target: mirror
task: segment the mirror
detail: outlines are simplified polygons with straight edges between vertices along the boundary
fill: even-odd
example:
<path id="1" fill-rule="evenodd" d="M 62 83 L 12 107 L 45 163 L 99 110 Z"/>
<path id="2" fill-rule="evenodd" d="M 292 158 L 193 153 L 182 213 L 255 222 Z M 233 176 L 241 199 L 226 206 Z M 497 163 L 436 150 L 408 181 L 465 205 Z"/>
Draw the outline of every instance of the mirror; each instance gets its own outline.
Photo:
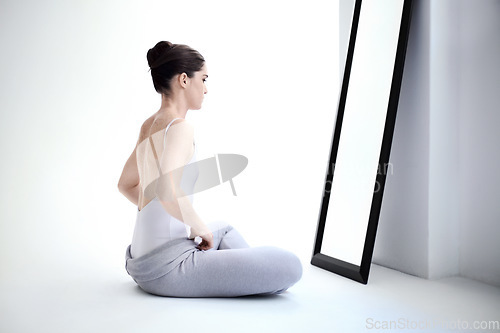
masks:
<path id="1" fill-rule="evenodd" d="M 411 12 L 411 0 L 356 0 L 353 16 L 347 56 L 330 154 L 311 264 L 365 284 L 367 284 L 384 188 L 387 173 L 392 172 L 392 166 L 388 163 L 402 78 Z"/>

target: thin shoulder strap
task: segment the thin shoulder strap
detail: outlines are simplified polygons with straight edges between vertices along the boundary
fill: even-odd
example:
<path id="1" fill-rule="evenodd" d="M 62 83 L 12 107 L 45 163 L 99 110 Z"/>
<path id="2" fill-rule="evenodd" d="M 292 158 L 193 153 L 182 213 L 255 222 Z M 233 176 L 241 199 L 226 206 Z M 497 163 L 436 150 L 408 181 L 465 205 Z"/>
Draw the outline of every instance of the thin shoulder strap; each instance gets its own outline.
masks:
<path id="1" fill-rule="evenodd" d="M 160 164 L 154 144 L 151 136 L 149 136 L 150 144 L 151 144 L 154 156 L 157 166 L 160 175 L 162 175 L 163 174 L 161 170 Z M 167 126 L 165 130 L 165 134 L 166 136 L 166 132 L 172 123 L 177 119 L 183 119 L 181 118 L 174 118 Z"/>
<path id="2" fill-rule="evenodd" d="M 153 141 L 151 137 L 151 135 L 149 138 L 152 148 L 154 156 L 157 166 L 158 170 L 160 175 L 164 175 L 163 174 L 161 170 L 160 164 Z"/>
<path id="3" fill-rule="evenodd" d="M 174 118 L 167 126 L 164 133 L 163 144 L 164 148 L 165 146 L 166 134 L 169 128 L 174 121 L 178 119 L 183 119 L 181 118 Z"/>
<path id="4" fill-rule="evenodd" d="M 174 118 L 167 126 L 165 130 L 165 134 L 166 132 L 173 122 L 178 119 L 183 119 L 181 118 Z"/>

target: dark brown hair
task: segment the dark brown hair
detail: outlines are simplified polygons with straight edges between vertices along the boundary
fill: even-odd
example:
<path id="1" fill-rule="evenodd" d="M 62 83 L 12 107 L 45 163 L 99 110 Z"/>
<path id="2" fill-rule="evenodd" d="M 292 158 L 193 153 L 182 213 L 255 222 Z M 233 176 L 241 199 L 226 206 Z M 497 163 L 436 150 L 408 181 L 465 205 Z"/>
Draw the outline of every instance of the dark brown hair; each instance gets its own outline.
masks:
<path id="1" fill-rule="evenodd" d="M 185 73 L 189 78 L 193 77 L 195 72 L 199 71 L 203 67 L 205 60 L 199 52 L 186 45 L 180 44 L 173 44 L 167 41 L 160 41 L 152 48 L 147 53 L 147 58 L 151 73 L 155 90 L 159 93 L 169 96 L 171 89 L 170 82 L 175 75 Z"/>

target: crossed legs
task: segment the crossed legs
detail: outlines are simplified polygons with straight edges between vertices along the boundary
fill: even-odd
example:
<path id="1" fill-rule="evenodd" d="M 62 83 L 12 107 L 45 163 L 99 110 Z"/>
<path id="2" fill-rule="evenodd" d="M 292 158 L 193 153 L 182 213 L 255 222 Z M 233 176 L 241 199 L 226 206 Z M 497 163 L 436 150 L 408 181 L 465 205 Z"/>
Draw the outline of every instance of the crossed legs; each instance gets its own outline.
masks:
<path id="1" fill-rule="evenodd" d="M 142 283 L 141 288 L 150 293 L 163 296 L 184 297 L 232 297 L 262 294 L 277 294 L 283 292 L 297 282 L 302 277 L 302 267 L 300 261 L 296 255 L 286 250 L 272 246 L 250 247 L 238 231 L 226 223 L 208 224 L 214 235 L 214 247 L 206 251 L 197 250 L 168 274 L 156 280 Z"/>

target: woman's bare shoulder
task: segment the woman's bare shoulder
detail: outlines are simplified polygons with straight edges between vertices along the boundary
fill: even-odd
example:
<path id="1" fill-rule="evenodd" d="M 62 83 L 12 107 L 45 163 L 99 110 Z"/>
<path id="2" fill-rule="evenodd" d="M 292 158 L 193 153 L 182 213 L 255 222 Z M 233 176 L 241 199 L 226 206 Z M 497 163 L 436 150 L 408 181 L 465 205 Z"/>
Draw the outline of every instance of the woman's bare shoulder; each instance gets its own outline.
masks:
<path id="1" fill-rule="evenodd" d="M 171 124 L 170 128 L 175 128 L 178 130 L 192 129 L 194 128 L 192 124 L 187 120 L 183 118 L 179 118 L 179 119 L 174 120 Z"/>
<path id="2" fill-rule="evenodd" d="M 188 121 L 184 119 L 178 119 L 174 121 L 173 121 L 168 130 L 166 133 L 167 139 L 168 141 L 168 138 L 174 138 L 186 140 L 192 140 L 194 133 L 194 128 L 192 124 Z"/>
<path id="3" fill-rule="evenodd" d="M 160 135 L 165 134 L 166 127 L 170 124 L 170 126 L 166 134 L 169 137 L 177 137 L 192 138 L 194 131 L 194 126 L 187 120 L 183 118 L 179 118 L 172 121 L 174 119 L 162 119 L 153 115 L 145 120 L 142 125 L 140 131 L 138 143 L 142 142 L 152 136 Z"/>
<path id="4" fill-rule="evenodd" d="M 139 136 L 138 143 L 142 142 L 150 136 L 150 134 L 154 133 L 155 132 L 151 132 L 153 123 L 154 123 L 154 115 L 145 120 L 141 126 Z"/>

